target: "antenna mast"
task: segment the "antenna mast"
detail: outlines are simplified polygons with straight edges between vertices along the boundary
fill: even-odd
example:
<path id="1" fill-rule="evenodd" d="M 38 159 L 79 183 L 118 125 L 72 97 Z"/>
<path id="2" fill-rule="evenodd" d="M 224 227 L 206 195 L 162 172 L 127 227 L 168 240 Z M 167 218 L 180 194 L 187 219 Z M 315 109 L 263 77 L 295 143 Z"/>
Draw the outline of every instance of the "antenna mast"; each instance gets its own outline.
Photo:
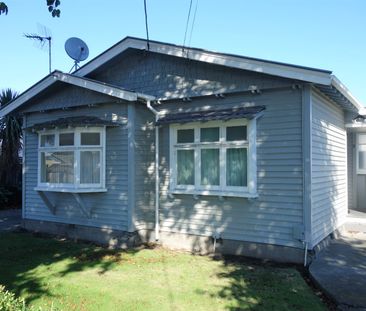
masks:
<path id="1" fill-rule="evenodd" d="M 26 38 L 34 40 L 39 42 L 40 46 L 43 47 L 48 41 L 49 67 L 49 73 L 51 73 L 51 55 L 52 57 L 51 49 L 51 45 L 52 37 L 50 36 L 42 36 L 34 33 L 28 34 L 25 33 L 24 35 Z"/>

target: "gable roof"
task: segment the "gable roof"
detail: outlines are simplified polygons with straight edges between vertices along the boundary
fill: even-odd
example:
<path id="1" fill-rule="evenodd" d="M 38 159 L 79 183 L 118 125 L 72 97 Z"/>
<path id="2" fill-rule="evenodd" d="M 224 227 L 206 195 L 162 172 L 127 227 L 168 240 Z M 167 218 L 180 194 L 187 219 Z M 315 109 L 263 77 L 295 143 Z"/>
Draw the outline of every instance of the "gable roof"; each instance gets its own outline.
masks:
<path id="1" fill-rule="evenodd" d="M 40 81 L 24 92 L 7 105 L 0 110 L 0 118 L 18 108 L 27 101 L 33 98 L 52 85 L 59 81 L 64 83 L 73 85 L 110 96 L 128 101 L 136 101 L 141 98 L 148 100 L 153 100 L 155 97 L 125 89 L 120 87 L 87 78 L 61 72 L 62 71 L 55 70 Z"/>
<path id="2" fill-rule="evenodd" d="M 149 51 L 156 53 L 189 59 L 192 60 L 265 74 L 311 83 L 315 85 L 320 91 L 330 98 L 344 109 L 355 111 L 360 111 L 364 107 L 339 80 L 333 75 L 331 71 L 295 65 L 224 53 L 214 52 L 196 48 L 189 48 L 172 44 L 155 41 L 149 41 Z M 85 77 L 111 60 L 129 49 L 147 50 L 147 41 L 143 39 L 131 37 L 127 37 L 122 40 L 87 63 L 72 74 L 68 74 L 56 71 L 47 76 L 32 87 L 23 93 L 13 101 L 0 110 L 0 117 L 9 113 L 48 87 L 56 81 L 60 81 L 73 84 L 112 96 L 128 100 L 137 100 L 137 98 L 143 98 L 150 101 L 154 97 L 123 89 L 116 86 L 89 79 Z"/>
<path id="3" fill-rule="evenodd" d="M 189 48 L 172 44 L 149 40 L 149 51 L 151 52 L 184 58 L 234 68 L 240 69 L 292 79 L 314 83 L 329 84 L 331 79 L 330 77 L 331 71 L 289 64 L 236 55 L 210 51 L 196 48 Z M 143 39 L 131 37 L 127 37 L 122 40 L 93 59 L 77 70 L 74 74 L 80 76 L 84 76 L 89 74 L 110 60 L 129 49 L 147 50 L 147 41 Z"/>

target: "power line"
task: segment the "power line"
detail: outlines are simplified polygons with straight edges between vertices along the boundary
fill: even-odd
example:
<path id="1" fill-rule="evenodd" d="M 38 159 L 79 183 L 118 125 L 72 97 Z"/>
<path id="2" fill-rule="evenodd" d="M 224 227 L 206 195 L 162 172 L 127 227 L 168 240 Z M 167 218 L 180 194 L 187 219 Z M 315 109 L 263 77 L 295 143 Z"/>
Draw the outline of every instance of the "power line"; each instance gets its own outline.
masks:
<path id="1" fill-rule="evenodd" d="M 196 0 L 195 10 L 194 12 L 193 19 L 191 27 L 190 35 L 188 43 L 188 47 L 189 46 L 191 45 L 191 40 L 194 26 L 196 17 L 197 10 L 198 4 L 198 0 Z"/>
<path id="2" fill-rule="evenodd" d="M 188 13 L 186 25 L 184 39 L 182 47 L 183 52 L 184 50 L 186 39 L 187 32 L 190 18 L 191 11 L 192 5 L 193 0 L 190 0 L 190 4 Z"/>
<path id="3" fill-rule="evenodd" d="M 146 35 L 147 37 L 147 49 L 149 52 L 150 48 L 149 37 L 148 25 L 147 10 L 146 0 L 144 0 L 144 4 L 145 20 Z"/>

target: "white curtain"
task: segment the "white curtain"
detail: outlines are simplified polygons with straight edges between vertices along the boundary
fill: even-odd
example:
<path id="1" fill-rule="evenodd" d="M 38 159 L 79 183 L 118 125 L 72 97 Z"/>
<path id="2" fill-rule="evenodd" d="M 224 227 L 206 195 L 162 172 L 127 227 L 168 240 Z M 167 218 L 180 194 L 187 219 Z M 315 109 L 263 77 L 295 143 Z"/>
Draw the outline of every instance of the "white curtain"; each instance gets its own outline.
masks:
<path id="1" fill-rule="evenodd" d="M 101 163 L 100 151 L 81 151 L 80 154 L 80 183 L 83 184 L 99 184 L 100 182 L 100 171 Z"/>
<path id="2" fill-rule="evenodd" d="M 239 186 L 243 187 L 247 186 L 247 148 L 228 148 L 226 152 L 226 163 L 227 167 L 226 172 L 226 182 L 227 186 Z"/>
<path id="3" fill-rule="evenodd" d="M 219 153 L 219 149 L 202 149 L 201 152 L 201 185 L 219 185 L 220 183 L 220 168 Z"/>
<path id="4" fill-rule="evenodd" d="M 195 177 L 194 172 L 194 150 L 178 150 L 177 153 L 177 184 L 180 185 L 194 185 L 194 181 Z"/>

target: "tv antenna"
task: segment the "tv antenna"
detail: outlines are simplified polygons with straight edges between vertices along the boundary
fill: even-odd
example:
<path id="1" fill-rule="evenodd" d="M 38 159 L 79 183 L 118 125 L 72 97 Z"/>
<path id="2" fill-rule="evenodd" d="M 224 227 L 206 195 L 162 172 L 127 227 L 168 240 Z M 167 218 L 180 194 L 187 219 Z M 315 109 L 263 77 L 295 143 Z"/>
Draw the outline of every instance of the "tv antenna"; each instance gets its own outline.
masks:
<path id="1" fill-rule="evenodd" d="M 51 55 L 52 37 L 50 33 L 50 30 L 45 27 L 38 24 L 38 28 L 40 33 L 44 33 L 42 35 L 35 33 L 24 33 L 24 36 L 29 39 L 35 40 L 39 44 L 40 48 L 44 48 L 45 45 L 48 44 L 49 64 L 49 73 L 51 73 L 51 62 L 52 58 Z M 39 29 L 43 28 L 42 29 L 42 30 Z"/>
<path id="2" fill-rule="evenodd" d="M 74 60 L 74 64 L 70 70 L 70 74 L 73 70 L 74 69 L 76 70 L 81 67 L 79 66 L 79 62 L 87 59 L 89 55 L 89 51 L 88 47 L 86 43 L 80 39 L 75 37 L 70 37 L 65 43 L 65 50 L 69 57 L 73 59 Z"/>

